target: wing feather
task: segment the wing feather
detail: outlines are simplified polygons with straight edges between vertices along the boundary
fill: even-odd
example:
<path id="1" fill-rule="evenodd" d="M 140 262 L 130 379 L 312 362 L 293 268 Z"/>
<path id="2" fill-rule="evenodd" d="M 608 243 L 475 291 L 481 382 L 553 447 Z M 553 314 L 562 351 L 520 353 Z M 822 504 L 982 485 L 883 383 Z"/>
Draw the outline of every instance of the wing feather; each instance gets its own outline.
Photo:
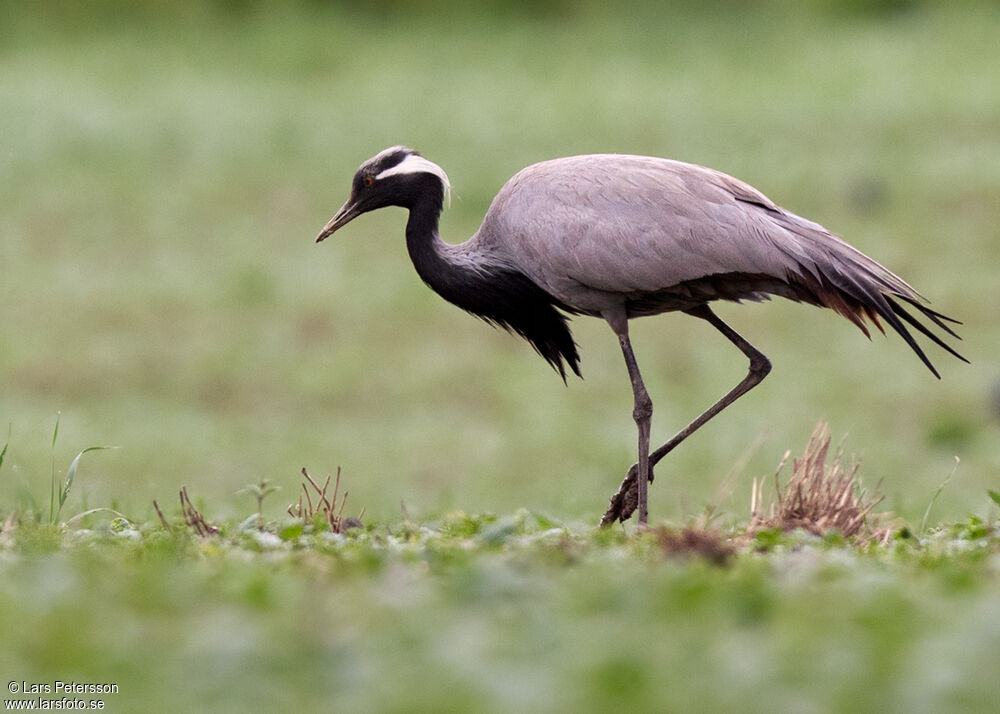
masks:
<path id="1" fill-rule="evenodd" d="M 509 181 L 498 195 L 485 220 L 501 223 L 493 233 L 506 239 L 510 252 L 530 275 L 556 289 L 569 278 L 589 287 L 613 293 L 656 291 L 709 275 L 730 272 L 757 273 L 781 278 L 800 263 L 810 267 L 810 255 L 798 245 L 793 233 L 774 219 L 783 213 L 770 200 L 744 182 L 707 168 L 664 159 L 613 155 L 594 155 L 548 161 L 528 167 Z"/>
<path id="2" fill-rule="evenodd" d="M 493 243 L 492 249 L 565 304 L 592 315 L 623 300 L 639 300 L 653 305 L 673 288 L 689 293 L 698 281 L 710 288 L 731 275 L 735 279 L 716 297 L 759 299 L 768 292 L 829 307 L 851 320 L 867 334 L 865 319 L 879 327 L 879 317 L 898 332 L 930 369 L 937 374 L 907 329 L 906 323 L 943 347 L 943 343 L 901 306 L 899 300 L 918 310 L 930 322 L 955 337 L 943 321 L 955 322 L 923 305 L 927 301 L 898 276 L 818 224 L 782 209 L 755 188 L 729 175 L 705 167 L 661 158 L 618 155 L 588 155 L 543 162 L 520 171 L 500 190 L 486 217 L 477 239 Z M 664 299 L 662 309 L 683 309 Z"/>

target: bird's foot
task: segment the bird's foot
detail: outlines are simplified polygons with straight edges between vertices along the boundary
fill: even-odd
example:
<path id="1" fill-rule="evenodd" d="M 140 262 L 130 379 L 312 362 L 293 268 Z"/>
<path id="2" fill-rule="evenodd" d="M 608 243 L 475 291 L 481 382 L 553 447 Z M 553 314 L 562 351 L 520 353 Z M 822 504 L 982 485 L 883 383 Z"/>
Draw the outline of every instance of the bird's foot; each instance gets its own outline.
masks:
<path id="1" fill-rule="evenodd" d="M 633 464 L 617 491 L 611 498 L 608 507 L 600 521 L 600 526 L 607 526 L 617 521 L 623 522 L 629 519 L 638 507 L 638 500 L 637 484 L 638 478 L 638 464 Z M 649 482 L 653 482 L 653 471 L 650 467 Z"/>

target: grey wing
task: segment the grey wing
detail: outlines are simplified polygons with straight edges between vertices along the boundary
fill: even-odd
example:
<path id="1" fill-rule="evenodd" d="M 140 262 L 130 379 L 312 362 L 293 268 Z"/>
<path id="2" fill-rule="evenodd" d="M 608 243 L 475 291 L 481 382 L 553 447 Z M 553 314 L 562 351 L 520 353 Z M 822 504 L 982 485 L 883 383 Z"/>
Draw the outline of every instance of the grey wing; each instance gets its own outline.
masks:
<path id="1" fill-rule="evenodd" d="M 903 337 L 933 372 L 937 373 L 903 324 L 909 325 L 955 356 L 962 357 L 904 308 L 903 302 L 948 334 L 957 337 L 944 321 L 956 322 L 924 306 L 925 300 L 902 279 L 816 223 L 783 210 L 750 185 L 713 169 L 664 159 L 611 155 L 594 155 L 544 162 L 520 171 L 499 193 L 484 222 L 487 237 L 492 235 L 509 259 L 545 289 L 573 308 L 598 314 L 618 301 L 634 300 L 690 282 L 730 274 L 745 276 L 746 294 L 729 293 L 722 298 L 759 297 L 761 293 L 773 293 L 835 309 L 867 333 L 864 321 L 883 319 Z"/>
<path id="2" fill-rule="evenodd" d="M 550 161 L 527 168 L 506 184 L 490 211 L 501 223 L 497 228 L 524 271 L 557 295 L 573 289 L 574 283 L 610 293 L 657 292 L 685 282 L 719 274 L 734 273 L 769 276 L 782 281 L 805 270 L 815 275 L 839 262 L 878 271 L 886 286 L 917 299 L 916 293 L 897 277 L 817 224 L 782 210 L 750 185 L 709 168 L 656 158 L 609 155 L 597 155 Z"/>

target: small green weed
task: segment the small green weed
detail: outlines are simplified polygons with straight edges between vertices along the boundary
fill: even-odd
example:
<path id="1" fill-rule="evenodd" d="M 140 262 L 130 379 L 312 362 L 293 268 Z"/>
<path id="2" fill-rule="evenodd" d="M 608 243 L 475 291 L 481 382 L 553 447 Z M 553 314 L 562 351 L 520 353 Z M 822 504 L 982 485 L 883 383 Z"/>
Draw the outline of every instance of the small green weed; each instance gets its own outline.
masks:
<path id="1" fill-rule="evenodd" d="M 956 455 L 954 465 L 952 469 L 938 487 L 934 493 L 924 512 L 920 527 L 920 532 L 924 533 L 932 507 L 955 474 L 961 460 Z"/>
<path id="2" fill-rule="evenodd" d="M 236 493 L 248 493 L 254 496 L 257 504 L 257 510 L 256 517 L 258 531 L 264 531 L 263 500 L 270 494 L 280 490 L 280 487 L 273 484 L 270 479 L 263 478 L 257 483 L 248 485 Z"/>
<path id="3" fill-rule="evenodd" d="M 66 471 L 65 476 L 60 479 L 56 466 L 57 457 L 55 451 L 58 439 L 61 414 L 57 414 L 50 445 L 51 454 L 50 487 L 50 495 L 48 511 L 48 523 L 53 526 L 58 522 L 72 489 L 77 476 L 81 460 L 84 455 L 91 452 L 119 448 L 114 446 L 92 446 L 85 448 L 76 454 Z M 40 517 L 37 511 L 37 502 L 22 478 L 21 501 L 28 503 L 33 516 Z M 0 452 L 0 467 L 2 467 L 10 445 L 13 424 L 9 422 L 6 440 Z M 111 509 L 97 508 L 76 515 L 73 519 L 80 519 L 99 511 L 111 511 L 120 517 L 122 515 Z"/>

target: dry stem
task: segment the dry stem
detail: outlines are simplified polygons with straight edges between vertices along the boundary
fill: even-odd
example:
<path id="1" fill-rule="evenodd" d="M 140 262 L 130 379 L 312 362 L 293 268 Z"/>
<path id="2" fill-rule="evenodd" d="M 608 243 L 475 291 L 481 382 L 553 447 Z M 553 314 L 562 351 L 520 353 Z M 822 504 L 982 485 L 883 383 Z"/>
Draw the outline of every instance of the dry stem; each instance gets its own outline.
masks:
<path id="1" fill-rule="evenodd" d="M 338 465 L 336 472 L 332 497 L 328 499 L 327 494 L 331 479 L 329 475 L 321 488 L 309 474 L 304 466 L 301 472 L 307 483 L 301 483 L 302 492 L 297 504 L 293 504 L 288 507 L 288 512 L 291 516 L 308 520 L 312 520 L 318 512 L 322 513 L 325 521 L 333 533 L 340 533 L 349 528 L 362 526 L 361 519 L 364 513 L 364 508 L 358 518 L 349 517 L 345 519 L 343 513 L 349 491 L 345 491 L 342 497 L 338 497 L 341 474 L 341 469 Z M 316 506 L 312 503 L 309 486 L 318 497 Z"/>
<path id="2" fill-rule="evenodd" d="M 202 537 L 219 534 L 220 530 L 216 527 L 209 524 L 195 507 L 191 501 L 187 493 L 186 487 L 182 487 L 179 494 L 182 511 L 186 525 L 194 530 L 196 534 Z"/>

